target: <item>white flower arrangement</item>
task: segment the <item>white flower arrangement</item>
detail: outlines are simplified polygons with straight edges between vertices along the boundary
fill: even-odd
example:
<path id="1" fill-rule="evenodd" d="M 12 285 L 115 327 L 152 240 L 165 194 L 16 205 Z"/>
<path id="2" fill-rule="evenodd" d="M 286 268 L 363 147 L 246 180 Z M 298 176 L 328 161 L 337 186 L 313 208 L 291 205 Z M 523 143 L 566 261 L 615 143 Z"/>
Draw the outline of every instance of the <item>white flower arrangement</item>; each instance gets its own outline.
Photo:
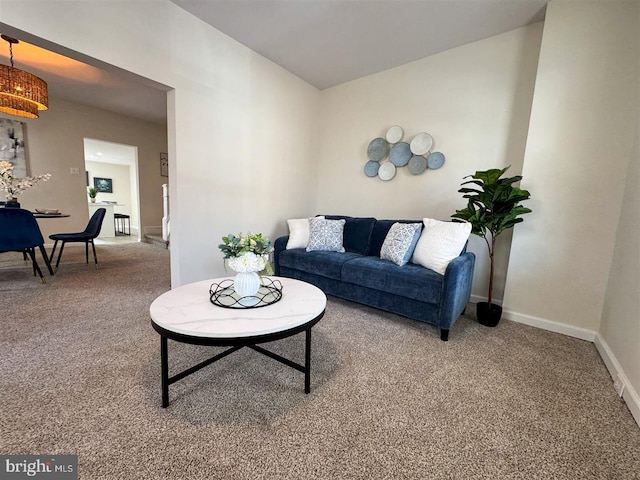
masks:
<path id="1" fill-rule="evenodd" d="M 218 246 L 228 262 L 229 267 L 239 273 L 256 272 L 266 270 L 267 274 L 273 274 L 271 265 L 269 261 L 269 254 L 273 249 L 271 242 L 268 238 L 264 238 L 261 234 L 243 233 L 235 235 L 230 234 L 222 238 L 223 243 Z"/>
<path id="2" fill-rule="evenodd" d="M 268 255 L 257 255 L 252 252 L 247 252 L 238 257 L 233 257 L 228 259 L 228 264 L 230 268 L 239 273 L 258 272 L 263 270 L 267 267 L 268 261 Z"/>
<path id="3" fill-rule="evenodd" d="M 41 174 L 34 177 L 17 178 L 13 174 L 14 167 L 10 162 L 4 161 L 0 161 L 0 188 L 6 192 L 6 198 L 9 199 L 15 198 L 23 192 L 35 185 L 41 181 L 47 181 L 51 178 L 51 174 Z"/>

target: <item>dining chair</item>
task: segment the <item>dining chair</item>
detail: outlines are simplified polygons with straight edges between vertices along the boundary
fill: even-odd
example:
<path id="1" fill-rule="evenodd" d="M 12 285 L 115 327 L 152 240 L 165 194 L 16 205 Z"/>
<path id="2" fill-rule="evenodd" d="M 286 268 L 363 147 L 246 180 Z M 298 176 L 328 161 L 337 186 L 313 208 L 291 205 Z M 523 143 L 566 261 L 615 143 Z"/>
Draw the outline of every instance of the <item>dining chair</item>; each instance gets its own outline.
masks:
<path id="1" fill-rule="evenodd" d="M 44 259 L 50 274 L 54 274 L 47 254 L 44 247 L 44 240 L 37 222 L 30 211 L 18 208 L 0 208 L 0 253 L 9 252 L 18 252 L 23 253 L 23 256 L 28 254 L 32 261 L 34 277 L 38 273 L 43 283 L 47 283 L 37 262 L 35 254 L 35 247 L 38 247 Z"/>
<path id="2" fill-rule="evenodd" d="M 52 262 L 58 241 L 62 242 L 55 267 L 57 271 L 63 251 L 64 247 L 66 243 L 85 243 L 85 252 L 86 262 L 88 265 L 89 257 L 88 249 L 90 243 L 92 247 L 95 265 L 98 269 L 98 264 L 94 242 L 94 239 L 99 235 L 106 211 L 106 208 L 99 208 L 94 213 L 88 222 L 87 226 L 83 232 L 69 233 L 60 233 L 49 235 L 50 239 L 55 241 L 48 261 Z"/>

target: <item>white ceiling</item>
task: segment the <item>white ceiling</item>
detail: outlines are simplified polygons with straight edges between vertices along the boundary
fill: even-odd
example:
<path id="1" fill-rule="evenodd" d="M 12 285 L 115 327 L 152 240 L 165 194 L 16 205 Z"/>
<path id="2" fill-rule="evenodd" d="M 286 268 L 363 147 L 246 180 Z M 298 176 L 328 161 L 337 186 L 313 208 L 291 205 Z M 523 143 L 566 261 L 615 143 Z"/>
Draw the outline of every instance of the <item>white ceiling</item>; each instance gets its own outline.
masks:
<path id="1" fill-rule="evenodd" d="M 170 0 L 176 4 L 243 44 L 273 61 L 319 89 L 327 88 L 429 56 L 458 46 L 512 30 L 543 19 L 547 0 L 214 0 Z"/>
<path id="2" fill-rule="evenodd" d="M 323 89 L 397 66 L 443 51 L 542 20 L 547 0 L 171 0 L 177 5 L 189 11 L 214 27 L 319 88 Z M 157 123 L 166 123 L 166 87 L 54 45 L 31 45 L 39 42 L 26 35 L 14 49 L 14 66 L 33 72 L 49 83 L 49 95 Z M 0 61 L 8 65 L 8 45 L 0 40 Z M 8 27 L 0 24 L 0 32 L 18 36 Z"/>
<path id="3" fill-rule="evenodd" d="M 107 163 L 121 165 L 133 166 L 137 157 L 137 147 L 94 139 L 84 138 L 84 145 L 85 161 L 89 161 L 101 163 Z"/>

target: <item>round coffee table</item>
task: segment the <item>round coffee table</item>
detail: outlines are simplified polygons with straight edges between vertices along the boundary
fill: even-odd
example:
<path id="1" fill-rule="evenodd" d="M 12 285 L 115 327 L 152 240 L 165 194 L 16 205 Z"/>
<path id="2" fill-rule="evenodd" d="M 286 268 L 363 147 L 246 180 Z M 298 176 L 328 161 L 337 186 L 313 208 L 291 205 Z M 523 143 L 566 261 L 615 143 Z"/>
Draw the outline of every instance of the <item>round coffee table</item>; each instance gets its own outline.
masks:
<path id="1" fill-rule="evenodd" d="M 310 375 L 311 329 L 324 315 L 326 304 L 326 295 L 315 286 L 298 280 L 280 277 L 269 277 L 282 282 L 282 299 L 276 303 L 258 308 L 224 308 L 211 303 L 209 291 L 212 284 L 222 282 L 223 278 L 202 281 L 186 285 L 170 290 L 154 300 L 150 307 L 151 324 L 161 337 L 161 373 L 162 407 L 169 406 L 169 385 L 244 347 L 250 348 L 297 370 L 305 373 L 305 393 L 310 393 Z M 169 377 L 168 356 L 168 339 L 183 343 L 216 346 L 229 346 L 230 348 L 188 369 Z M 292 336 L 305 331 L 305 364 L 301 365 L 265 349 L 257 345 Z"/>

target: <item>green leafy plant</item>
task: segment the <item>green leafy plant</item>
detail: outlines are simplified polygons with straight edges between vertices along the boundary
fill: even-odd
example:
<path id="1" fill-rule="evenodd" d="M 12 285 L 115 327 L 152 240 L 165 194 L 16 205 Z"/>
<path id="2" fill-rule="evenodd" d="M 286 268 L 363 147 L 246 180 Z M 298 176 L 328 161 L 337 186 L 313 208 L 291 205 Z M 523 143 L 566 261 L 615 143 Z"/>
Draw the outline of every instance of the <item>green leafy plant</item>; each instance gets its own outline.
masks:
<path id="1" fill-rule="evenodd" d="M 269 253 L 273 250 L 271 240 L 264 238 L 261 233 L 257 234 L 248 233 L 244 234 L 241 233 L 236 235 L 230 234 L 222 238 L 223 243 L 218 246 L 223 254 L 223 260 L 229 260 L 230 267 L 236 271 L 260 271 L 264 269 L 269 274 L 273 273 L 272 267 L 268 259 Z"/>
<path id="2" fill-rule="evenodd" d="M 530 193 L 512 185 L 521 180 L 522 176 L 515 176 L 507 178 L 500 178 L 510 167 L 502 169 L 493 169 L 477 172 L 464 178 L 472 178 L 460 184 L 464 187 L 458 190 L 468 201 L 466 208 L 457 211 L 451 218 L 469 222 L 472 226 L 472 233 L 484 239 L 488 248 L 490 263 L 490 271 L 488 297 L 488 307 L 491 309 L 494 271 L 494 254 L 496 239 L 505 230 L 512 228 L 524 220 L 519 216 L 531 212 L 530 208 L 522 207 L 519 203 L 530 198 Z"/>
<path id="3" fill-rule="evenodd" d="M 263 236 L 261 233 L 257 234 L 253 234 L 249 233 L 245 234 L 240 233 L 236 235 L 230 234 L 222 238 L 223 243 L 218 246 L 224 255 L 224 259 L 226 259 L 240 256 L 245 253 L 251 252 L 257 255 L 262 255 L 270 253 L 272 249 L 271 241 Z"/>
<path id="4" fill-rule="evenodd" d="M 96 188 L 92 187 L 88 189 L 88 194 L 90 198 L 96 198 L 97 194 L 98 194 L 98 190 Z"/>

